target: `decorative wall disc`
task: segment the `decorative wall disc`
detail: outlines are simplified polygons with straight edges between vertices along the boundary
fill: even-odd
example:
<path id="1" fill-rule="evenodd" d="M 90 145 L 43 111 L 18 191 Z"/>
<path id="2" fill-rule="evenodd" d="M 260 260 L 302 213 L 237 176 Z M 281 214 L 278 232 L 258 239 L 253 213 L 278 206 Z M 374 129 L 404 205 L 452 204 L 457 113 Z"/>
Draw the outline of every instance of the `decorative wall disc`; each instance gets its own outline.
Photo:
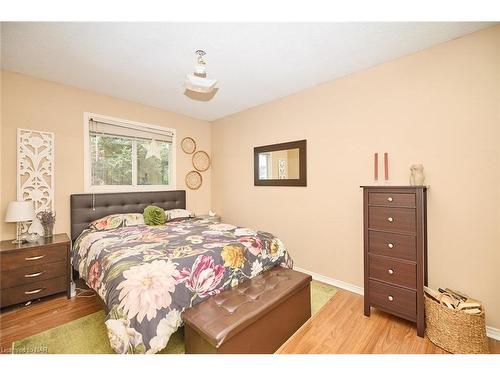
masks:
<path id="1" fill-rule="evenodd" d="M 187 187 L 192 190 L 196 190 L 200 188 L 202 184 L 202 177 L 200 173 L 196 171 L 192 171 L 188 172 L 185 178 L 185 182 Z"/>
<path id="2" fill-rule="evenodd" d="M 193 138 L 190 137 L 186 137 L 182 139 L 181 143 L 181 147 L 184 152 L 188 154 L 193 154 L 196 149 L 196 143 Z"/>
<path id="3" fill-rule="evenodd" d="M 193 154 L 192 161 L 192 163 L 195 169 L 202 172 L 208 170 L 210 166 L 210 158 L 208 154 L 204 151 L 198 151 Z"/>

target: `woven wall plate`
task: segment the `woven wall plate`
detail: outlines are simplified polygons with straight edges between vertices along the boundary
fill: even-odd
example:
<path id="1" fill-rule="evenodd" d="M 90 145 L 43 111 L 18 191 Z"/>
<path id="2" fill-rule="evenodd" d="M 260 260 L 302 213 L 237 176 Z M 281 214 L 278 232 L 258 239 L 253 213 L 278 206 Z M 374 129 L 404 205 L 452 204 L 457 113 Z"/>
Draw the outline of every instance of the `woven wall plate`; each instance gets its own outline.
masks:
<path id="1" fill-rule="evenodd" d="M 196 149 L 196 143 L 193 138 L 189 137 L 186 137 L 182 139 L 181 143 L 181 147 L 184 152 L 188 154 L 193 154 Z"/>
<path id="2" fill-rule="evenodd" d="M 210 158 L 208 154 L 204 151 L 198 151 L 193 154 L 192 161 L 192 163 L 195 169 L 202 172 L 208 170 L 210 166 Z"/>
<path id="3" fill-rule="evenodd" d="M 192 171 L 188 172 L 185 178 L 185 182 L 187 187 L 192 190 L 196 190 L 200 188 L 202 184 L 202 178 L 201 174 L 197 171 Z"/>

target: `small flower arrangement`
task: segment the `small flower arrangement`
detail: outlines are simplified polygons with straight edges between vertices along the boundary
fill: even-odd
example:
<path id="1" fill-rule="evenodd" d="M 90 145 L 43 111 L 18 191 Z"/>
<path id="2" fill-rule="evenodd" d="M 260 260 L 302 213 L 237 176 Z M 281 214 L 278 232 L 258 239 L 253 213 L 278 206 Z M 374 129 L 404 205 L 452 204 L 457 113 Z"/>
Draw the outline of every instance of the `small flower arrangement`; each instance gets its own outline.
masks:
<path id="1" fill-rule="evenodd" d="M 42 226 L 44 234 L 43 233 L 44 237 L 52 237 L 53 233 L 53 228 L 55 221 L 55 213 L 51 213 L 53 212 L 46 210 L 38 213 L 37 213 L 36 217 L 40 222 Z"/>

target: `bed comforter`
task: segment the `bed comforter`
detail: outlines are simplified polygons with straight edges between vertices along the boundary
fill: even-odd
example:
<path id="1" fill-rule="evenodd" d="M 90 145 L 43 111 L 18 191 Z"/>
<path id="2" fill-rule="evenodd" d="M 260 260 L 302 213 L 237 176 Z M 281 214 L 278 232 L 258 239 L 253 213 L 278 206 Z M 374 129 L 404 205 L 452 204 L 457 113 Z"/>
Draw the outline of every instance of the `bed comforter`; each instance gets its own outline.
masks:
<path id="1" fill-rule="evenodd" d="M 171 335 L 182 325 L 181 314 L 185 309 L 257 275 L 276 265 L 292 268 L 292 261 L 281 240 L 268 233 L 223 223 L 215 224 L 203 219 L 183 219 L 160 226 L 134 225 L 107 230 L 86 229 L 76 240 L 72 252 L 72 264 L 89 286 L 96 291 L 107 307 L 106 325 L 111 346 L 118 353 L 156 353 L 166 346 Z"/>

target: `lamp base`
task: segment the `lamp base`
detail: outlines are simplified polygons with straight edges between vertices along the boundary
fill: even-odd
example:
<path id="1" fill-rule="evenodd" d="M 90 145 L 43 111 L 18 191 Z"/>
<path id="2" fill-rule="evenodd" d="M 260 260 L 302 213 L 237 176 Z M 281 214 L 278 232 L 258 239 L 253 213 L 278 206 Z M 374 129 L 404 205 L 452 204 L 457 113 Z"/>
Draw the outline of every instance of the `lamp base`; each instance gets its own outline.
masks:
<path id="1" fill-rule="evenodd" d="M 17 222 L 16 225 L 16 239 L 11 242 L 14 244 L 22 244 L 26 241 L 25 240 L 21 235 L 21 230 L 22 222 Z"/>

